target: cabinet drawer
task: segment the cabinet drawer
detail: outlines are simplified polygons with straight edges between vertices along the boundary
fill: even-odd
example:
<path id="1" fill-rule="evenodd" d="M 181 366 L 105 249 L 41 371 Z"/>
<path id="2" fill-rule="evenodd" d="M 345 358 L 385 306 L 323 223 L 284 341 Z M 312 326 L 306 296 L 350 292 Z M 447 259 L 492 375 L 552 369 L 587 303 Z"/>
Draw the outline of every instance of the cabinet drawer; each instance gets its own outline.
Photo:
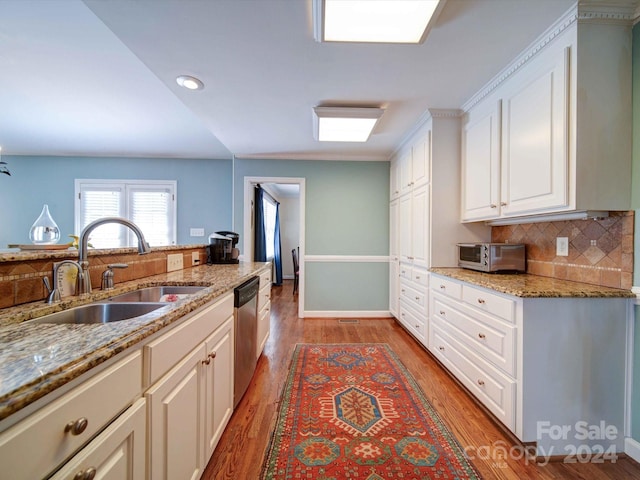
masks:
<path id="1" fill-rule="evenodd" d="M 419 268 L 413 268 L 412 271 L 412 276 L 411 278 L 413 282 L 419 285 L 426 286 L 428 286 L 428 278 L 429 278 L 427 270 Z"/>
<path id="2" fill-rule="evenodd" d="M 261 289 L 266 286 L 268 285 L 270 286 L 272 282 L 271 269 L 268 269 L 260 274 L 260 278 L 259 283 Z"/>
<path id="3" fill-rule="evenodd" d="M 400 285 L 400 299 L 406 301 L 421 312 L 426 313 L 426 306 L 427 302 L 426 300 L 427 296 L 425 291 L 420 291 L 415 285 L 410 283 L 403 280 Z"/>
<path id="4" fill-rule="evenodd" d="M 0 436 L 0 462 L 4 472 L 11 472 L 12 480 L 44 478 L 73 454 L 83 445 L 100 431 L 141 393 L 142 355 L 137 351 L 104 371 L 96 375 L 4 432 Z M 86 419 L 86 428 L 75 434 L 71 431 L 64 432 L 68 423 L 80 427 L 81 419 Z"/>
<path id="5" fill-rule="evenodd" d="M 463 284 L 462 291 L 462 299 L 468 304 L 478 309 L 500 317 L 513 323 L 515 316 L 515 300 L 503 297 L 485 290 Z"/>
<path id="6" fill-rule="evenodd" d="M 423 343 L 426 341 L 425 317 L 407 305 L 404 301 L 400 301 L 400 320 L 403 325 L 415 336 Z"/>
<path id="7" fill-rule="evenodd" d="M 462 299 L 462 285 L 454 281 L 440 277 L 433 276 L 431 280 L 431 289 L 442 294 L 458 299 Z"/>
<path id="8" fill-rule="evenodd" d="M 408 264 L 401 263 L 399 269 L 399 275 L 400 277 L 408 280 L 412 280 L 412 271 L 413 271 L 412 267 L 407 265 Z"/>
<path id="9" fill-rule="evenodd" d="M 271 283 L 269 283 L 263 287 L 261 287 L 258 293 L 257 306 L 258 312 L 261 312 L 270 302 L 271 287 Z"/>
<path id="10" fill-rule="evenodd" d="M 515 376 L 515 349 L 516 327 L 502 322 L 480 313 L 471 316 L 453 307 L 436 296 L 433 301 L 432 319 L 459 340 L 491 363 L 510 375 Z"/>
<path id="11" fill-rule="evenodd" d="M 145 388 L 152 384 L 175 365 L 233 314 L 233 294 L 229 294 L 209 306 L 205 306 L 203 310 L 198 310 L 192 314 L 191 318 L 145 346 L 144 351 L 145 364 L 144 368 Z"/>
<path id="12" fill-rule="evenodd" d="M 434 354 L 494 415 L 512 431 L 515 431 L 515 402 L 517 385 L 516 381 L 501 373 L 481 358 L 434 323 L 430 327 L 430 348 Z"/>

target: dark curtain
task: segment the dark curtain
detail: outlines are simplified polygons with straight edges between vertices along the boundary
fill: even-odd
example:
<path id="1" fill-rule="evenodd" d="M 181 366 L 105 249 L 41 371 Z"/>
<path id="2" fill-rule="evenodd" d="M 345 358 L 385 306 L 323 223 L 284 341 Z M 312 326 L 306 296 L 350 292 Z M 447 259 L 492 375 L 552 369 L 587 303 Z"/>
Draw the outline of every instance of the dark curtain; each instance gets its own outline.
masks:
<path id="1" fill-rule="evenodd" d="M 263 197 L 264 193 L 260 185 L 257 185 L 254 190 L 254 261 L 259 262 L 266 262 L 266 241 L 263 202 Z"/>
<path id="2" fill-rule="evenodd" d="M 280 203 L 276 201 L 276 215 L 275 222 L 274 245 L 274 256 L 275 274 L 275 278 L 274 285 L 282 285 L 282 269 L 281 248 L 280 225 L 279 213 L 279 209 Z"/>

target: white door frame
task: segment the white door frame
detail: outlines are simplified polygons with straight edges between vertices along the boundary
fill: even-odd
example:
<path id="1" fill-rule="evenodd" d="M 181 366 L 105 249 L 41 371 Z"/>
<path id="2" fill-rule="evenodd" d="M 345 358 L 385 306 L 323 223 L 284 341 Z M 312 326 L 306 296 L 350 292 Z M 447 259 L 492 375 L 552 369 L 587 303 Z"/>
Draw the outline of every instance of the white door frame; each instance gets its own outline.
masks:
<path id="1" fill-rule="evenodd" d="M 243 236 L 243 254 L 245 261 L 252 261 L 253 255 L 251 228 L 252 215 L 251 212 L 251 204 L 253 200 L 253 189 L 255 185 L 260 183 L 295 184 L 299 185 L 300 190 L 299 203 L 299 276 L 298 299 L 298 318 L 304 318 L 304 294 L 305 290 L 304 286 L 305 254 L 305 208 L 306 202 L 305 198 L 306 178 L 280 177 L 256 177 L 250 176 L 244 178 Z"/>

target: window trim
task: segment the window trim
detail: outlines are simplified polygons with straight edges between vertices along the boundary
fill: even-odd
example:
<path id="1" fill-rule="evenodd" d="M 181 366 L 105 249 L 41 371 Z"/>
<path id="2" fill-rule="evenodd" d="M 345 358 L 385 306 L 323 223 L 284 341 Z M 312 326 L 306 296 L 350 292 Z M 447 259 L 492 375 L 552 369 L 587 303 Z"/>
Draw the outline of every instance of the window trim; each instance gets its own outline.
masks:
<path id="1" fill-rule="evenodd" d="M 177 180 L 149 180 L 127 179 L 74 179 L 74 228 L 77 235 L 79 235 L 83 228 L 80 222 L 81 202 L 80 194 L 83 186 L 90 185 L 121 186 L 123 189 L 124 208 L 125 212 L 124 217 L 128 218 L 130 209 L 128 203 L 128 187 L 141 187 L 146 188 L 156 186 L 164 188 L 169 190 L 172 196 L 171 206 L 171 219 L 170 219 L 172 234 L 169 245 L 177 245 Z M 130 240 L 130 233 L 128 233 L 128 239 Z"/>

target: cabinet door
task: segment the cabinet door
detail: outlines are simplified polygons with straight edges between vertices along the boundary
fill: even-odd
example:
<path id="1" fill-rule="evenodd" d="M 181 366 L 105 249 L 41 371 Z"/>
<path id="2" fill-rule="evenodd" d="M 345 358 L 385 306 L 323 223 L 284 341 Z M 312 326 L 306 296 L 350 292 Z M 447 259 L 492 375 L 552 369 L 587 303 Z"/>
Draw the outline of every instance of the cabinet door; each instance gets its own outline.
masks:
<path id="1" fill-rule="evenodd" d="M 401 197 L 399 201 L 398 217 L 399 227 L 399 246 L 400 260 L 404 262 L 410 262 L 412 254 L 412 227 L 411 223 L 413 219 L 412 216 L 412 197 L 410 193 Z"/>
<path id="2" fill-rule="evenodd" d="M 390 203 L 389 219 L 390 225 L 389 250 L 389 254 L 392 260 L 398 260 L 399 254 L 399 201 L 395 200 Z"/>
<path id="3" fill-rule="evenodd" d="M 413 184 L 412 167 L 412 151 L 410 147 L 408 150 L 401 154 L 399 158 L 400 178 L 400 195 L 410 193 Z"/>
<path id="4" fill-rule="evenodd" d="M 431 131 L 429 131 L 415 143 L 412 148 L 412 180 L 413 188 L 428 183 L 430 178 L 430 167 L 431 145 Z"/>
<path id="5" fill-rule="evenodd" d="M 414 265 L 424 267 L 429 267 L 429 227 L 430 223 L 429 218 L 430 214 L 429 185 L 424 185 L 415 189 L 412 194 L 411 209 L 411 234 L 412 238 L 411 243 L 411 252 L 410 259 Z"/>
<path id="6" fill-rule="evenodd" d="M 392 258 L 389 263 L 389 311 L 394 317 L 398 318 L 399 290 L 399 263 L 397 259 Z"/>
<path id="7" fill-rule="evenodd" d="M 89 478 L 93 471 L 96 478 L 103 480 L 143 480 L 145 475 L 146 423 L 146 399 L 140 399 L 128 409 L 97 437 L 75 456 L 60 470 L 50 480 L 72 480 L 80 478 Z"/>
<path id="8" fill-rule="evenodd" d="M 559 50 L 552 58 L 542 58 L 527 65 L 516 75 L 503 92 L 502 113 L 502 173 L 501 190 L 502 216 L 554 211 L 569 204 L 568 170 L 569 166 L 568 145 L 569 103 L 569 59 L 568 50 Z"/>
<path id="9" fill-rule="evenodd" d="M 204 343 L 189 354 L 171 370 L 145 394 L 148 402 L 149 414 L 149 433 L 150 445 L 149 478 L 156 480 L 197 480 L 203 474 L 204 460 L 204 447 L 203 443 L 204 413 L 203 363 L 206 359 L 206 350 Z"/>
<path id="10" fill-rule="evenodd" d="M 463 129 L 462 152 L 462 221 L 473 221 L 494 218 L 499 216 L 500 174 L 500 112 L 501 102 L 490 99 L 475 107 L 469 113 Z"/>
<path id="11" fill-rule="evenodd" d="M 397 198 L 399 196 L 401 187 L 400 186 L 400 163 L 399 159 L 395 159 L 391 161 L 390 168 L 390 198 L 393 199 Z"/>
<path id="12" fill-rule="evenodd" d="M 233 412 L 234 374 L 234 320 L 232 316 L 223 325 L 206 340 L 207 361 L 205 369 L 205 419 L 204 423 L 205 445 L 205 463 L 207 462 L 214 450 Z"/>

